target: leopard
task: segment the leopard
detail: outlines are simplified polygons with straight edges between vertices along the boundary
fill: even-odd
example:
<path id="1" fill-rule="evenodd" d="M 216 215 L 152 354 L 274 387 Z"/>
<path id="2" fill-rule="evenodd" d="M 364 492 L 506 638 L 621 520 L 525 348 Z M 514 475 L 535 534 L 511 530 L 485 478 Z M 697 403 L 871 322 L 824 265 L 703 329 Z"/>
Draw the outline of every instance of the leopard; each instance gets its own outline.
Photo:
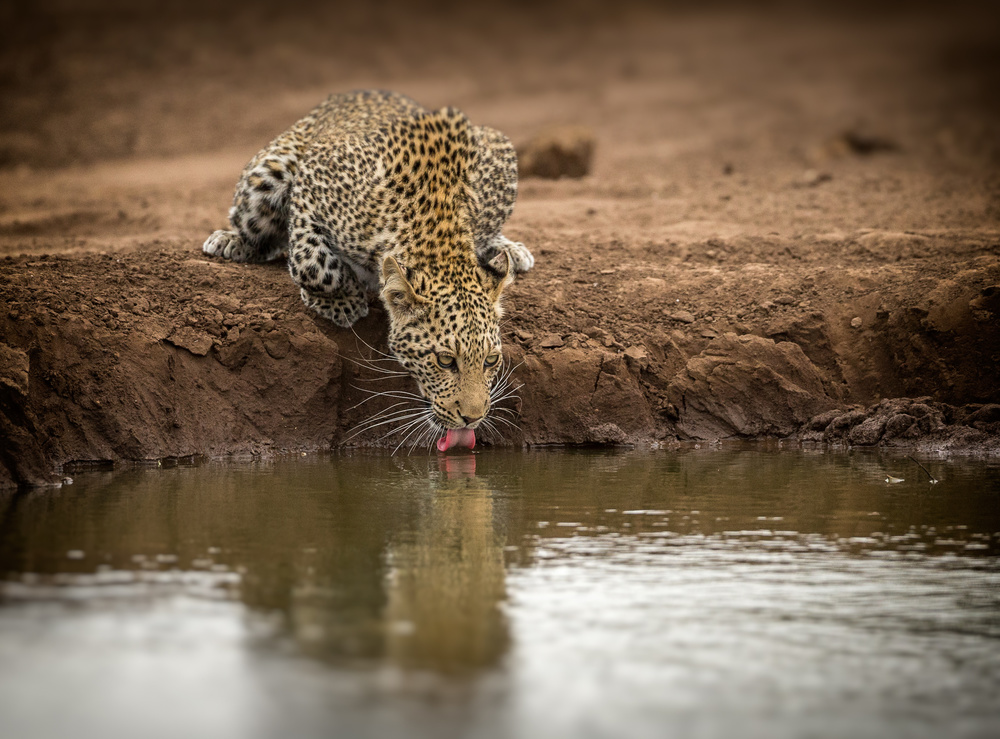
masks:
<path id="1" fill-rule="evenodd" d="M 517 154 L 510 140 L 498 130 L 473 124 L 454 106 L 429 111 L 404 94 L 382 90 L 360 90 L 333 94 L 262 149 L 246 165 L 237 184 L 229 214 L 230 229 L 214 231 L 203 244 L 204 254 L 237 262 L 260 263 L 286 257 L 288 269 L 307 309 L 345 329 L 369 315 L 369 302 L 377 295 L 388 318 L 387 342 L 390 355 L 415 382 L 426 409 L 426 425 L 446 433 L 437 448 L 475 444 L 475 429 L 486 422 L 501 377 L 503 294 L 518 274 L 530 271 L 536 262 L 529 248 L 501 233 L 514 208 L 518 187 Z"/>

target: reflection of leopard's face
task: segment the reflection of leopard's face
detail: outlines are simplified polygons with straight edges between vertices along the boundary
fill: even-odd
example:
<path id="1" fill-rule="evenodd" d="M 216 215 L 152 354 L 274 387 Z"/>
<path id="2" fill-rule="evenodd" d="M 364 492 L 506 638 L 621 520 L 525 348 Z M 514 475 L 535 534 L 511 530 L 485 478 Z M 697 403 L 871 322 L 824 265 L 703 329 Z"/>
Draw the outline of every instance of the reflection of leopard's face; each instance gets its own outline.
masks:
<path id="1" fill-rule="evenodd" d="M 499 326 L 500 306 L 479 284 L 473 289 L 432 298 L 412 311 L 391 313 L 388 343 L 393 354 L 416 381 L 422 395 L 430 402 L 435 422 L 445 429 L 476 428 L 490 409 L 490 391 L 501 365 L 501 346 Z"/>

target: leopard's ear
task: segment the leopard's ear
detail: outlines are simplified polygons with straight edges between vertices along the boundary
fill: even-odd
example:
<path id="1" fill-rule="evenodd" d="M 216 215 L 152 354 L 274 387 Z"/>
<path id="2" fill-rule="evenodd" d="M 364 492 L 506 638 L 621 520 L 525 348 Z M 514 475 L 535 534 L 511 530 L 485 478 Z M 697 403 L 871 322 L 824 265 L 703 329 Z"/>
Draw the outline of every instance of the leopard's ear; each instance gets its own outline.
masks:
<path id="1" fill-rule="evenodd" d="M 513 263 L 507 250 L 502 250 L 488 262 L 488 268 L 483 270 L 487 277 L 487 289 L 491 291 L 491 297 L 494 302 L 498 301 L 503 291 L 514 279 Z"/>
<path id="2" fill-rule="evenodd" d="M 382 261 L 382 278 L 383 286 L 381 292 L 381 297 L 387 309 L 393 317 L 410 314 L 429 301 L 418 294 L 407 278 L 402 268 L 395 258 L 387 255 Z"/>

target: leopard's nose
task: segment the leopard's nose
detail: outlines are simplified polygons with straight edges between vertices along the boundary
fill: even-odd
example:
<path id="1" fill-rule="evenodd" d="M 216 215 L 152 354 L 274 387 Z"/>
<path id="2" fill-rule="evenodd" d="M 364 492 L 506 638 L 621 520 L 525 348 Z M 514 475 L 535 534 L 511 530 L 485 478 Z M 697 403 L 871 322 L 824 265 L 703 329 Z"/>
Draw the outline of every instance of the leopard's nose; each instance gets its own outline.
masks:
<path id="1" fill-rule="evenodd" d="M 454 408 L 455 412 L 459 417 L 467 426 L 471 426 L 483 420 L 487 413 L 490 406 L 489 399 L 480 400 L 475 398 L 456 399 Z"/>

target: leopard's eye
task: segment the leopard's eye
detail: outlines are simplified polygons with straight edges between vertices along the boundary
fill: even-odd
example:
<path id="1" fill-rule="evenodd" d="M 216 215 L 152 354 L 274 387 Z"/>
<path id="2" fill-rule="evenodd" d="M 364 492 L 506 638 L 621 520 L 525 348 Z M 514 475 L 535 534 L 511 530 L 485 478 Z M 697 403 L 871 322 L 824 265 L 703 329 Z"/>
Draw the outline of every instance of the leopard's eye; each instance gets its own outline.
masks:
<path id="1" fill-rule="evenodd" d="M 500 355 L 495 353 L 490 355 L 485 359 L 484 364 L 485 368 L 490 368 L 496 366 L 500 360 Z"/>
<path id="2" fill-rule="evenodd" d="M 456 360 L 453 355 L 441 353 L 436 355 L 437 363 L 441 368 L 450 369 L 455 368 Z"/>

